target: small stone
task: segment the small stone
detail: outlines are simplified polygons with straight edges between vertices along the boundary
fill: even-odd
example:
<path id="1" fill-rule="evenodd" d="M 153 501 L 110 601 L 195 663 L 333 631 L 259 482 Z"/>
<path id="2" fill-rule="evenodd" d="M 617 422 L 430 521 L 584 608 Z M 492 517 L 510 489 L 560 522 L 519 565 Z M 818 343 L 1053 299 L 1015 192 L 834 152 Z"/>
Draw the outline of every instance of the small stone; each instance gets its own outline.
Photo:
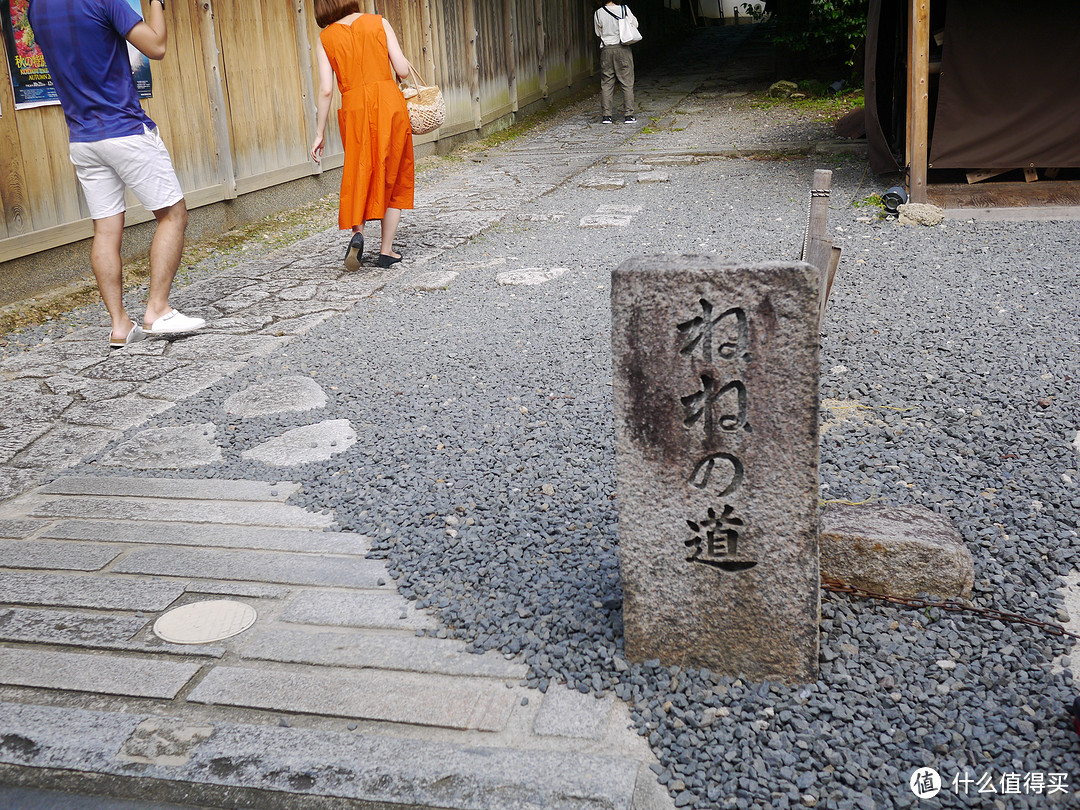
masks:
<path id="1" fill-rule="evenodd" d="M 544 484 L 541 488 L 544 495 L 553 496 L 555 493 L 554 487 L 549 484 Z"/>
<path id="2" fill-rule="evenodd" d="M 350 722 L 347 727 L 349 731 L 354 731 L 358 728 L 358 724 L 354 722 Z"/>

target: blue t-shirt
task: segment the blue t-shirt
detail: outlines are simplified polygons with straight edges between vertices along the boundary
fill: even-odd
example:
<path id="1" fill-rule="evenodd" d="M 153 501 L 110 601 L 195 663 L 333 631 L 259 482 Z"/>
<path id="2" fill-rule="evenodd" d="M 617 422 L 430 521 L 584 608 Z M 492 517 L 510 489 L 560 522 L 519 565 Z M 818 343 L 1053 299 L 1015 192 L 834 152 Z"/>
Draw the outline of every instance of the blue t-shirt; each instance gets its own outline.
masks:
<path id="1" fill-rule="evenodd" d="M 126 35 L 142 19 L 126 0 L 31 0 L 28 12 L 30 24 L 43 53 L 66 117 L 71 142 L 90 142 L 142 133 L 145 125 L 153 129 L 155 125 L 142 109 L 132 76 Z"/>

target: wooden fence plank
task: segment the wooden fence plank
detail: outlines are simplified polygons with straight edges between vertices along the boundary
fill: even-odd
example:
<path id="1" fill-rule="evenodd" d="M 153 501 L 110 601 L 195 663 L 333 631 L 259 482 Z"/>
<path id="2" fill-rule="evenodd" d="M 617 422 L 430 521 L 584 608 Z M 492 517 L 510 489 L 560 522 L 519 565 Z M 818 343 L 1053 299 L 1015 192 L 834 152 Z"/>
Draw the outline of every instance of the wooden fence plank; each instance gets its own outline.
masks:
<path id="1" fill-rule="evenodd" d="M 223 76 L 218 56 L 219 52 L 218 41 L 215 27 L 212 0 L 204 0 L 199 5 L 198 28 L 206 74 L 207 97 L 209 104 L 211 128 L 211 144 L 219 182 L 224 186 L 226 199 L 234 199 L 236 195 L 236 178 L 228 115 L 228 106 L 225 97 Z"/>
<path id="2" fill-rule="evenodd" d="M 464 0 L 464 16 L 466 43 L 466 54 L 468 70 L 468 83 L 474 127 L 480 129 L 482 122 L 482 116 L 480 86 L 480 64 L 478 44 L 479 31 L 476 10 L 476 0 Z"/>
<path id="3" fill-rule="evenodd" d="M 517 94 L 517 73 L 518 69 L 516 41 L 516 5 L 514 0 L 503 0 L 502 6 L 503 18 L 503 31 L 505 39 L 504 49 L 505 55 L 505 67 L 507 74 L 507 90 L 512 110 L 516 112 L 519 108 Z"/>
<path id="4" fill-rule="evenodd" d="M 32 230 L 32 225 L 28 220 L 25 195 L 25 176 L 14 107 L 14 98 L 7 60 L 0 60 L 0 118 L 0 215 L 0 240 L 22 234 Z"/>

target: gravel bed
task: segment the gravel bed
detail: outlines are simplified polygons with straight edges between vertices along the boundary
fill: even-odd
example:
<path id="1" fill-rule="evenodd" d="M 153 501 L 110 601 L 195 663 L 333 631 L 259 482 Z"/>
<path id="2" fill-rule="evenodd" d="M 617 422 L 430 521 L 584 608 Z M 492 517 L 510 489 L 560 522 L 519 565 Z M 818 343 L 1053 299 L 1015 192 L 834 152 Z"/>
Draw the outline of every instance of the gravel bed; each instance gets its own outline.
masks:
<path id="1" fill-rule="evenodd" d="M 1067 806 L 1073 794 L 1023 793 L 1025 774 L 1069 773 L 1078 749 L 1062 708 L 1074 696 L 1067 641 L 1030 628 L 935 610 L 913 610 L 823 593 L 820 680 L 810 684 L 755 683 L 623 659 L 610 381 L 610 270 L 628 255 L 701 252 L 749 261 L 791 258 L 798 252 L 812 170 L 834 169 L 831 225 L 844 252 L 822 340 L 822 399 L 850 406 L 822 408 L 821 498 L 924 505 L 951 518 L 976 559 L 974 603 L 1059 622 L 1061 577 L 1077 567 L 1080 474 L 1074 440 L 1080 427 L 1078 339 L 1080 230 L 1075 223 L 948 223 L 930 230 L 878 220 L 848 203 L 868 193 L 862 160 L 832 157 L 809 161 L 713 160 L 666 168 L 671 182 L 611 191 L 583 191 L 573 182 L 535 201 L 526 219 L 512 216 L 430 267 L 461 273 L 446 291 L 416 293 L 404 277 L 349 312 L 154 420 L 161 426 L 214 422 L 226 444 L 224 463 L 196 471 L 196 476 L 303 480 L 296 504 L 333 514 L 340 527 L 374 537 L 374 556 L 386 559 L 401 593 L 437 613 L 440 637 L 464 638 L 475 650 L 498 650 L 528 662 L 533 687 L 565 682 L 585 693 L 617 693 L 659 757 L 658 776 L 681 808 L 762 807 L 893 808 L 920 804 L 908 785 L 912 771 L 930 765 L 942 774 L 941 806 Z M 222 408 L 229 394 L 284 374 L 308 374 L 329 393 L 328 415 L 351 420 L 360 441 L 330 461 L 281 470 L 243 461 L 239 454 L 275 434 L 320 419 L 309 413 L 237 420 Z M 577 220 L 606 204 L 643 206 L 628 229 L 578 230 Z M 500 287 L 496 272 L 534 266 L 569 268 L 570 272 L 538 287 Z M 965 773 L 975 780 L 989 773 L 998 794 L 956 795 L 950 780 Z M 1007 774 L 1020 774 L 1020 794 L 1001 794 Z"/>
<path id="2" fill-rule="evenodd" d="M 361 440 L 333 460 L 286 471 L 305 483 L 295 503 L 332 513 L 342 528 L 371 535 L 403 594 L 436 611 L 440 637 L 464 638 L 476 650 L 496 649 L 527 660 L 533 687 L 563 681 L 584 692 L 613 691 L 630 704 L 639 732 L 647 736 L 662 764 L 659 775 L 682 807 L 908 807 L 917 801 L 907 785 L 912 770 L 929 764 L 944 775 L 1068 772 L 1076 747 L 1061 707 L 1071 696 L 1071 672 L 1059 670 L 1069 645 L 1038 631 L 961 614 L 909 610 L 825 594 L 822 607 L 821 679 L 808 685 L 746 683 L 700 671 L 627 663 L 622 656 L 610 378 L 609 270 L 629 254 L 703 251 L 746 260 L 781 259 L 797 251 L 806 187 L 816 163 L 718 160 L 670 168 L 671 183 L 621 189 L 617 204 L 644 206 L 630 228 L 590 231 L 568 225 L 614 197 L 569 186 L 538 200 L 527 221 L 511 218 L 446 257 L 445 267 L 462 273 L 447 291 L 420 294 L 407 289 L 408 276 L 339 319 L 158 419 L 161 425 L 214 422 L 227 440 L 226 463 L 198 474 L 278 480 L 283 472 L 240 461 L 239 453 L 273 435 L 314 420 L 308 413 L 236 421 L 222 410 L 227 395 L 280 374 L 310 374 L 331 396 L 326 412 L 352 421 Z M 1057 621 L 1059 576 L 1074 568 L 1080 473 L 1071 443 L 1079 425 L 1076 272 L 1068 263 L 1080 248 L 1080 234 L 1072 225 L 955 223 L 924 230 L 873 220 L 845 204 L 863 178 L 860 163 L 835 164 L 832 223 L 845 252 L 822 341 L 822 398 L 860 405 L 859 419 L 837 419 L 840 409 L 823 408 L 822 499 L 920 504 L 950 516 L 977 560 L 974 602 Z M 537 264 L 569 268 L 571 273 L 538 287 L 498 287 L 495 272 Z M 1046 803 L 1047 795 L 1009 796 L 1008 805 Z M 561 221 L 536 221 L 535 214 L 563 214 Z"/>

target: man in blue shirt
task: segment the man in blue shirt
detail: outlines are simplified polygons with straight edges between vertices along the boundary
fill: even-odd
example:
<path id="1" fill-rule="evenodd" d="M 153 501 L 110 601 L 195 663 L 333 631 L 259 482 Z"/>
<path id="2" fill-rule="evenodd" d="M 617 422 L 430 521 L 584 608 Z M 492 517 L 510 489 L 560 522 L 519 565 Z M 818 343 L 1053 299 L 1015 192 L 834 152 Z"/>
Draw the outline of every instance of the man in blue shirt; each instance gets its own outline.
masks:
<path id="1" fill-rule="evenodd" d="M 29 21 L 46 60 L 69 127 L 70 156 L 86 198 L 94 226 L 91 262 L 98 286 L 112 322 L 110 347 L 117 348 L 152 335 L 188 333 L 206 326 L 204 320 L 183 315 L 169 305 L 169 294 L 182 252 L 188 212 L 171 160 L 154 123 L 141 108 L 131 72 L 128 44 L 156 61 L 164 58 L 168 41 L 163 0 L 150 0 L 145 21 L 125 0 L 30 0 Z M 121 244 L 126 206 L 124 196 L 128 187 L 158 221 L 150 252 L 150 286 L 142 328 L 129 317 L 123 305 Z"/>

